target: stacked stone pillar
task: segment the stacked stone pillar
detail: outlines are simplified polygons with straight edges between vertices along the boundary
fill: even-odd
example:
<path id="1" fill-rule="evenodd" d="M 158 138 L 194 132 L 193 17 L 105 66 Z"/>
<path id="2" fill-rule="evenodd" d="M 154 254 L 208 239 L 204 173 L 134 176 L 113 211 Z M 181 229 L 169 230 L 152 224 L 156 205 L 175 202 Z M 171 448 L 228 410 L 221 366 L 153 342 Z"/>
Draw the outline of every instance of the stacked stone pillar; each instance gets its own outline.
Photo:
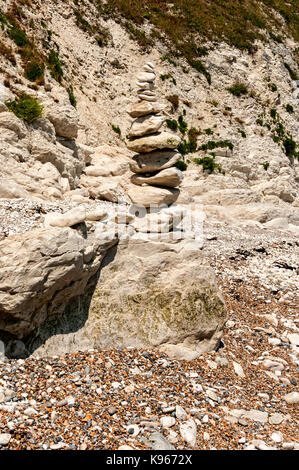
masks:
<path id="1" fill-rule="evenodd" d="M 127 111 L 131 117 L 135 118 L 128 134 L 127 147 L 137 153 L 132 159 L 130 167 L 133 174 L 131 181 L 136 187 L 130 188 L 128 194 L 134 204 L 149 207 L 153 205 L 170 205 L 177 200 L 179 193 L 178 187 L 183 179 L 183 173 L 173 165 L 182 158 L 177 149 L 181 141 L 178 136 L 162 129 L 166 118 L 163 112 L 164 106 L 157 101 L 155 80 L 156 76 L 154 66 L 150 61 L 143 68 L 142 72 L 137 76 L 138 97 L 139 101 L 129 106 Z"/>

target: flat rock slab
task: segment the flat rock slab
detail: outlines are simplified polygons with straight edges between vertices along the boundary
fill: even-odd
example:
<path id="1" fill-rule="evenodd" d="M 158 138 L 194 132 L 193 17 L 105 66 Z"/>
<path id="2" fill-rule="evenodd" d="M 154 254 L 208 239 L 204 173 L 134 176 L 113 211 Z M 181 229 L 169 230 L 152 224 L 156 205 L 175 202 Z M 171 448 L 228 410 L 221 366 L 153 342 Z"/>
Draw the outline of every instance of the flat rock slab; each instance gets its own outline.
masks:
<path id="1" fill-rule="evenodd" d="M 138 185 L 148 184 L 151 185 L 164 186 L 174 188 L 180 185 L 183 179 L 183 173 L 179 169 L 175 168 L 169 168 L 160 171 L 160 172 L 154 175 L 148 175 L 150 176 L 142 175 L 133 175 L 131 179 L 131 183 Z"/>
<path id="2" fill-rule="evenodd" d="M 181 155 L 179 152 L 171 150 L 166 150 L 162 151 L 157 151 L 145 154 L 140 154 L 133 157 L 130 163 L 130 168 L 133 173 L 139 173 L 156 172 L 174 166 L 176 162 L 181 159 Z"/>
<path id="3" fill-rule="evenodd" d="M 166 118 L 167 117 L 156 115 L 149 115 L 138 118 L 136 121 L 134 121 L 128 135 L 129 138 L 134 137 L 139 137 L 154 133 L 156 133 L 161 127 Z"/>
<path id="4" fill-rule="evenodd" d="M 148 207 L 153 206 L 170 205 L 174 203 L 177 199 L 179 195 L 179 189 L 167 189 L 165 188 L 148 186 L 144 187 L 132 185 L 132 186 L 128 191 L 128 195 L 131 200 L 133 204 L 140 206 Z"/>
<path id="5" fill-rule="evenodd" d="M 150 114 L 154 113 L 155 114 L 160 113 L 164 110 L 165 106 L 163 104 L 159 103 L 151 103 L 146 101 L 142 101 L 137 103 L 132 104 L 127 108 L 127 112 L 131 117 L 136 118 Z"/>
<path id="6" fill-rule="evenodd" d="M 127 141 L 127 147 L 131 150 L 136 152 L 145 153 L 160 149 L 174 149 L 178 147 L 181 141 L 180 137 L 177 136 L 168 132 L 162 132 L 159 134 L 157 134 L 139 138 L 131 141 Z"/>

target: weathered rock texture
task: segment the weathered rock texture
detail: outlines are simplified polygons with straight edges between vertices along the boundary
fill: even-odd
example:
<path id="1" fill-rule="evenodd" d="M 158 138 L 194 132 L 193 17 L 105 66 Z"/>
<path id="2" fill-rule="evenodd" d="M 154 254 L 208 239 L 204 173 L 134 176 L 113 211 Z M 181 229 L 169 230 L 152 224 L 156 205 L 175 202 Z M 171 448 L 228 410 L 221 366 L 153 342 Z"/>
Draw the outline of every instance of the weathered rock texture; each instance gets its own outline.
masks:
<path id="1" fill-rule="evenodd" d="M 97 239 L 85 233 L 83 225 L 83 234 L 76 230 L 68 228 L 54 228 L 43 231 L 36 230 L 25 234 L 17 235 L 0 242 L 0 256 L 1 260 L 0 273 L 0 330 L 10 333 L 19 338 L 23 338 L 38 328 L 47 320 L 61 315 L 72 298 L 84 293 L 92 276 L 96 274 L 108 249 L 117 242 L 116 238 L 109 241 Z"/>
<path id="2" fill-rule="evenodd" d="M 80 297 L 56 323 L 49 322 L 30 340 L 30 348 L 37 349 L 36 354 L 54 354 L 58 351 L 62 352 L 95 347 L 134 346 L 139 347 L 170 345 L 175 349 L 192 351 L 194 355 L 213 349 L 218 346 L 226 318 L 226 310 L 222 297 L 217 288 L 213 274 L 209 267 L 205 265 L 197 246 L 191 247 L 186 242 L 174 243 L 131 241 L 111 249 L 107 255 L 98 278 L 97 286 L 90 295 L 91 299 Z M 82 318 L 86 318 L 86 323 L 82 326 Z"/>

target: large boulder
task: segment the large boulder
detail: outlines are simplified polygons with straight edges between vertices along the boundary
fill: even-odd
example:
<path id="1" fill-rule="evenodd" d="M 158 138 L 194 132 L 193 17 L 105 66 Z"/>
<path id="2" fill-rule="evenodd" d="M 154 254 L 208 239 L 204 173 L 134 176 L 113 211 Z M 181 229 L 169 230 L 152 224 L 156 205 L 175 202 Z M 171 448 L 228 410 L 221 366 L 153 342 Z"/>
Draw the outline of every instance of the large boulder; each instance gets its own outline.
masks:
<path id="1" fill-rule="evenodd" d="M 46 116 L 51 122 L 54 126 L 57 136 L 64 137 L 68 139 L 76 139 L 78 134 L 79 126 L 79 117 L 77 112 L 73 106 L 69 105 L 60 106 L 58 105 L 52 105 L 46 112 Z"/>
<path id="2" fill-rule="evenodd" d="M 226 319 L 226 308 L 222 297 L 216 285 L 214 276 L 210 268 L 206 266 L 197 245 L 187 241 L 172 243 L 130 240 L 128 243 L 120 242 L 117 248 L 113 247 L 106 256 L 96 287 L 89 296 L 81 297 L 74 302 L 65 315 L 59 318 L 55 324 L 48 322 L 30 342 L 38 355 L 63 353 L 95 347 L 107 348 L 120 346 L 129 347 L 169 347 L 172 351 L 178 348 L 181 354 L 182 349 L 187 351 L 187 357 L 193 357 L 203 352 L 215 349 L 219 344 Z M 87 318 L 86 324 L 82 325 L 82 317 Z M 66 329 L 66 322 L 70 323 Z"/>
<path id="3" fill-rule="evenodd" d="M 39 327 L 48 319 L 61 315 L 72 298 L 84 293 L 92 276 L 96 274 L 107 251 L 117 241 L 115 237 L 98 239 L 91 234 L 82 234 L 76 230 L 68 228 L 53 228 L 46 231 L 35 230 L 10 237 L 0 242 L 0 330 L 12 334 L 21 339 Z"/>

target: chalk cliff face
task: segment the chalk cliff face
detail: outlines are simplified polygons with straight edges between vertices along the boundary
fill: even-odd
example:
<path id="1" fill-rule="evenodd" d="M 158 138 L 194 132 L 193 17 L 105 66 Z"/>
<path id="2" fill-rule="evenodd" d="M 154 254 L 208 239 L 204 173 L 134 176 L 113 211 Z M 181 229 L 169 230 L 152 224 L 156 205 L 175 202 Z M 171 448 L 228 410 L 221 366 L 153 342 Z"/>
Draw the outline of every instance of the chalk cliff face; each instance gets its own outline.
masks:
<path id="1" fill-rule="evenodd" d="M 178 58 L 170 54 L 172 48 L 160 38 L 145 51 L 124 23 L 89 1 L 77 8 L 72 2 L 38 2 L 23 4 L 6 0 L 1 4 L 0 29 L 0 330 L 11 343 L 11 354 L 17 354 L 13 341 L 21 340 L 31 353 L 35 348 L 51 354 L 59 346 L 61 350 L 123 344 L 160 346 L 164 344 L 197 352 L 218 347 L 225 319 L 225 307 L 214 280 L 199 249 L 189 252 L 183 240 L 121 242 L 121 227 L 130 226 L 130 235 L 148 232 L 146 223 L 128 211 L 129 204 L 200 205 L 207 222 L 262 230 L 276 230 L 296 236 L 299 224 L 298 133 L 298 43 L 284 26 L 282 40 L 270 35 L 265 43 L 258 37 L 251 51 L 241 50 L 226 42 L 207 40 L 201 68 L 183 55 Z M 16 113 L 12 103 L 18 103 L 25 93 L 43 108 L 34 119 L 24 119 L 24 114 Z M 148 61 L 155 66 L 158 103 L 150 81 L 141 80 L 142 86 L 136 85 L 136 75 Z M 174 231 L 173 215 L 164 210 L 156 218 L 159 233 Z M 70 312 L 74 313 L 72 341 L 64 335 L 56 342 L 54 334 L 68 332 Z M 174 145 L 167 144 L 167 150 L 157 151 L 160 135 L 170 135 Z M 137 88 L 142 89 L 140 100 L 147 96 L 146 104 L 134 104 Z M 122 222 L 115 216 L 120 203 L 126 206 Z M 148 35 L 151 29 L 150 22 L 145 22 L 140 28 Z M 142 141 L 149 137 L 155 146 L 147 148 Z M 143 116 L 149 113 L 152 117 L 146 121 Z"/>

